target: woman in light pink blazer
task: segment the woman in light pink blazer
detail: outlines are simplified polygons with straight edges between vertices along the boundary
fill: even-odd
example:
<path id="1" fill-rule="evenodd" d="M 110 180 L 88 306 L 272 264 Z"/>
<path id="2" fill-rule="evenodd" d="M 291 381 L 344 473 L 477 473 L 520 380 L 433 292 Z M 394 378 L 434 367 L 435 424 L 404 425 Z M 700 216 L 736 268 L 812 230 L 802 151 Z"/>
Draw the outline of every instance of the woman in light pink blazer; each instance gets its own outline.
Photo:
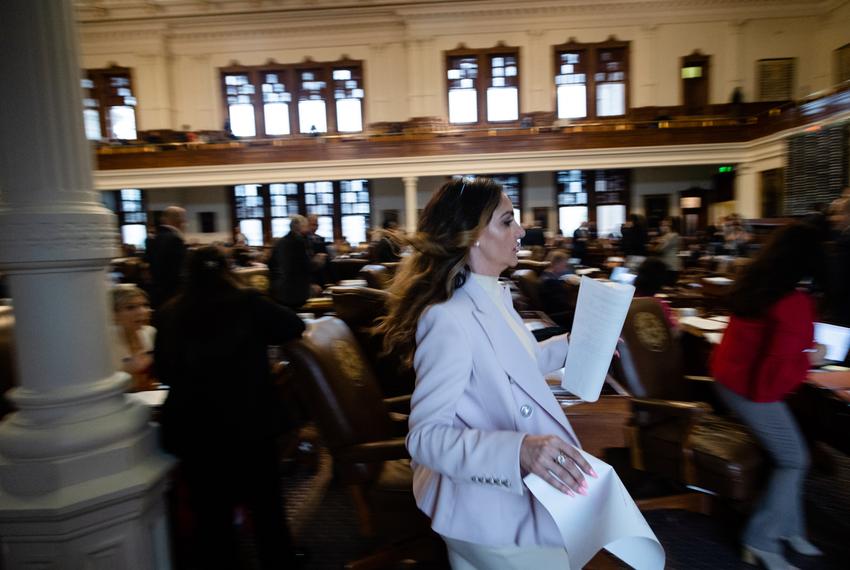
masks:
<path id="1" fill-rule="evenodd" d="M 544 379 L 544 374 L 563 367 L 569 345 L 565 334 L 537 344 L 513 308 L 509 291 L 497 281 L 500 272 L 517 263 L 518 240 L 525 233 L 514 219 L 513 206 L 498 184 L 486 179 L 449 181 L 435 193 L 422 215 L 416 235 L 407 238 L 414 251 L 404 262 L 390 289 L 394 296 L 389 315 L 380 327 L 390 348 L 411 357 L 417 374 L 407 440 L 414 468 L 414 493 L 419 507 L 432 519 L 432 526 L 447 542 L 450 560 L 454 569 L 489 568 L 568 567 L 568 559 L 555 521 L 524 485 L 522 477 L 533 472 L 569 496 L 586 490 L 585 474 L 596 475 L 576 450 L 580 444 Z"/>

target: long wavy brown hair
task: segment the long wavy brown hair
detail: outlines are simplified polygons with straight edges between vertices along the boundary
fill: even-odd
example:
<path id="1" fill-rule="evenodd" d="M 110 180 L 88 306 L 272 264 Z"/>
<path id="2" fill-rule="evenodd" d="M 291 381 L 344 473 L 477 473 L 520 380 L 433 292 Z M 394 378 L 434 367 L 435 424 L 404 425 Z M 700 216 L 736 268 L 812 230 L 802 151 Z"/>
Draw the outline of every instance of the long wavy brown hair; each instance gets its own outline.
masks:
<path id="1" fill-rule="evenodd" d="M 492 180 L 485 178 L 451 180 L 436 191 L 424 210 L 414 235 L 398 238 L 404 243 L 411 246 L 413 252 L 403 260 L 389 288 L 390 297 L 387 316 L 380 320 L 374 331 L 384 336 L 384 351 L 396 353 L 405 364 L 411 365 L 415 348 L 415 335 L 418 319 L 429 306 L 448 300 L 457 288 L 464 284 L 470 271 L 467 265 L 469 250 L 481 231 L 490 220 L 499 203 L 502 193 L 502 187 Z"/>

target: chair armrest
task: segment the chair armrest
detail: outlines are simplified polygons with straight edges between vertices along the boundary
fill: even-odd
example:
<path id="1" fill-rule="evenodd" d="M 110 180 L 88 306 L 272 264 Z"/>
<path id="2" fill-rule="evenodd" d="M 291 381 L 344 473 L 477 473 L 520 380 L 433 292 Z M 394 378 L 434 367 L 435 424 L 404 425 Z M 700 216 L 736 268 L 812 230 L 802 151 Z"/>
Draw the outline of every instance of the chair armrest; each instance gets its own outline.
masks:
<path id="1" fill-rule="evenodd" d="M 408 419 L 409 421 L 409 415 L 396 412 L 389 412 L 389 417 L 391 421 L 392 431 L 393 435 L 397 437 L 406 437 L 409 430 Z"/>
<path id="2" fill-rule="evenodd" d="M 405 459 L 410 457 L 405 445 L 405 438 L 400 437 L 392 439 L 349 446 L 341 449 L 334 453 L 334 459 L 343 463 L 371 463 L 397 459 Z"/>
<path id="3" fill-rule="evenodd" d="M 388 411 L 408 415 L 410 414 L 410 410 L 411 394 L 404 394 L 406 395 L 397 396 L 383 399 L 384 403 L 388 410 Z"/>
<path id="4" fill-rule="evenodd" d="M 689 375 L 685 375 L 684 378 L 686 381 L 695 383 L 700 384 L 713 384 L 716 380 L 712 377 L 707 376 Z"/>

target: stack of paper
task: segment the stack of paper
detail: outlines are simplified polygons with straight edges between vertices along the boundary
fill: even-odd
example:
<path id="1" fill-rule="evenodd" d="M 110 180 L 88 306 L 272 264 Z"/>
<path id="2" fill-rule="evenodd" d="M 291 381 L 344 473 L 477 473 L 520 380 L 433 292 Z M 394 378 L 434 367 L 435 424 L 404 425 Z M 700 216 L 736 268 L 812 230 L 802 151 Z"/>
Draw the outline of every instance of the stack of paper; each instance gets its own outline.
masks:
<path id="1" fill-rule="evenodd" d="M 633 286 L 608 282 L 604 283 L 582 276 L 573 324 L 569 339 L 570 344 L 564 370 L 563 388 L 585 401 L 592 402 L 598 399 L 635 290 Z"/>

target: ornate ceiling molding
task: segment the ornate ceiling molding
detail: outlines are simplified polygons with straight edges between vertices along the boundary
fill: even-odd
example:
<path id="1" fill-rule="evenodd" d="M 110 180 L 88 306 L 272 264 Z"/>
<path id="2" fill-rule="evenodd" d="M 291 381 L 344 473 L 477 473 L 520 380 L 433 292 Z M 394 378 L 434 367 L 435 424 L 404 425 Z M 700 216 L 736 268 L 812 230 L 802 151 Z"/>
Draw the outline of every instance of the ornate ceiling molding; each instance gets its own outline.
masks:
<path id="1" fill-rule="evenodd" d="M 600 16 L 635 14 L 640 16 L 668 14 L 672 12 L 696 13 L 715 12 L 753 13 L 754 17 L 775 16 L 794 16 L 827 14 L 842 4 L 842 0 L 526 0 L 522 2 L 511 0 L 427 0 L 419 1 L 387 0 L 74 0 L 78 21 L 85 23 L 130 20 L 185 19 L 237 16 L 255 14 L 267 16 L 275 14 L 288 18 L 302 16 L 314 19 L 332 17 L 346 13 L 367 14 L 376 11 L 391 11 L 401 17 L 416 19 L 454 20 L 458 18 L 505 17 Z"/>

